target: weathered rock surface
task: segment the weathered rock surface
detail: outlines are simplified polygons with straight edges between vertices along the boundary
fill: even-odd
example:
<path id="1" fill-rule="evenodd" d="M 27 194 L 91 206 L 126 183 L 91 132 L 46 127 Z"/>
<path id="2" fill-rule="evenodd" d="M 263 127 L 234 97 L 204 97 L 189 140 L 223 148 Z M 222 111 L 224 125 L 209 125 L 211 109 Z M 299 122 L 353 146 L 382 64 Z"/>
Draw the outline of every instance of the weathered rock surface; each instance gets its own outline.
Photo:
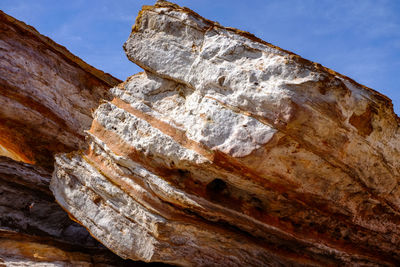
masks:
<path id="1" fill-rule="evenodd" d="M 72 54 L 65 48 L 39 33 L 33 28 L 15 19 L 0 11 L 0 150 L 0 154 L 28 163 L 33 163 L 52 169 L 54 160 L 53 154 L 59 152 L 67 152 L 81 148 L 84 142 L 84 135 L 83 131 L 89 128 L 92 120 L 91 115 L 91 110 L 97 107 L 100 99 L 105 99 L 109 88 L 119 83 L 119 80 L 94 68 Z"/>
<path id="2" fill-rule="evenodd" d="M 85 151 L 58 155 L 51 188 L 58 202 L 106 246 L 124 258 L 166 262 L 186 266 L 267 266 L 307 265 L 314 266 L 355 265 L 359 266 L 396 265 L 400 260 L 400 133 L 399 118 L 394 114 L 391 101 L 383 95 L 331 70 L 260 40 L 248 33 L 225 27 L 201 17 L 190 10 L 164 1 L 159 1 L 153 6 L 144 6 L 124 48 L 129 59 L 146 70 L 112 89 L 113 100 L 104 102 L 94 113 L 94 120 L 88 135 L 89 148 Z"/>
<path id="3" fill-rule="evenodd" d="M 127 264 L 120 260 L 91 237 L 85 228 L 69 219 L 67 213 L 56 203 L 48 187 L 52 175 L 45 170 L 25 163 L 17 162 L 5 157 L 0 157 L 0 267 L 3 262 L 7 266 L 94 266 L 113 266 L 117 265 L 121 266 Z"/>
<path id="4" fill-rule="evenodd" d="M 91 123 L 91 108 L 95 108 L 101 99 L 106 97 L 109 87 L 118 83 L 118 79 L 112 77 L 90 66 L 71 54 L 67 50 L 23 23 L 5 14 L 0 11 L 0 154 L 8 157 L 0 156 L 0 266 L 136 266 L 130 261 L 125 261 L 111 252 L 94 239 L 84 227 L 71 220 L 68 215 L 55 201 L 49 187 L 54 161 L 53 153 L 80 149 L 84 144 L 84 130 L 89 128 Z"/>

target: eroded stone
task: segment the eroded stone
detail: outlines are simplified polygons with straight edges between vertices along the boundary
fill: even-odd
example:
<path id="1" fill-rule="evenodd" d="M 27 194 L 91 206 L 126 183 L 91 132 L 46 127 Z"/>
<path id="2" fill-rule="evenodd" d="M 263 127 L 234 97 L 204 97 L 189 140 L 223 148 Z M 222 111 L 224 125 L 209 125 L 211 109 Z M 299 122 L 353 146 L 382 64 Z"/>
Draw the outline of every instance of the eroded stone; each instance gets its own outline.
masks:
<path id="1" fill-rule="evenodd" d="M 394 113 L 390 100 L 377 92 L 331 70 L 260 40 L 248 33 L 225 27 L 201 17 L 192 11 L 164 1 L 159 1 L 153 6 L 144 6 L 124 47 L 129 59 L 143 68 L 145 72 L 132 76 L 125 82 L 111 89 L 113 100 L 103 102 L 94 113 L 94 120 L 88 134 L 88 150 L 57 156 L 51 187 L 58 202 L 104 244 L 120 256 L 136 260 L 157 261 L 186 266 L 278 266 L 395 265 L 400 260 L 399 195 L 400 164 L 399 119 Z"/>

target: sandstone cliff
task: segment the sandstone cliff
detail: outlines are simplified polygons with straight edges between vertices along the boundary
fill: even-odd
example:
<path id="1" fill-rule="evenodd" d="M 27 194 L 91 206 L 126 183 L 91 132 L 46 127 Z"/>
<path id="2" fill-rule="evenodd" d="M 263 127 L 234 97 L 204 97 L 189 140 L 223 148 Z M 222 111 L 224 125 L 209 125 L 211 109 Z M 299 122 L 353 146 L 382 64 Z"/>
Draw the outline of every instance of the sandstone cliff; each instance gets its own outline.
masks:
<path id="1" fill-rule="evenodd" d="M 88 150 L 57 155 L 51 188 L 59 204 L 85 226 L 94 237 L 123 258 L 147 261 L 159 261 L 185 266 L 341 266 L 346 265 L 369 266 L 393 266 L 400 262 L 400 133 L 399 118 L 394 114 L 391 101 L 383 95 L 331 70 L 267 43 L 246 32 L 225 27 L 201 17 L 192 11 L 164 1 L 159 1 L 153 6 L 144 6 L 124 47 L 129 59 L 143 68 L 145 72 L 132 76 L 125 82 L 111 89 L 113 99 L 102 103 L 94 113 L 94 120 L 87 135 Z"/>

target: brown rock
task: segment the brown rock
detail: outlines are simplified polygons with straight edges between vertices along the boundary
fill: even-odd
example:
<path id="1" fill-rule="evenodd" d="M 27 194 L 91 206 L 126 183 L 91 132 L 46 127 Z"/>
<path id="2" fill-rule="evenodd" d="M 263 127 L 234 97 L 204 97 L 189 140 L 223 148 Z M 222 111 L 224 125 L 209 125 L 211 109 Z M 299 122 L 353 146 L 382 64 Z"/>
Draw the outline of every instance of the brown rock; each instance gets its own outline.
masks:
<path id="1" fill-rule="evenodd" d="M 0 11 L 0 153 L 28 163 L 35 163 L 50 169 L 53 167 L 53 154 L 57 152 L 67 152 L 80 148 L 84 140 L 84 130 L 89 128 L 91 123 L 91 110 L 97 107 L 100 99 L 106 98 L 108 88 L 119 83 L 119 80 L 94 68 L 72 54 L 64 47 L 37 32 L 34 28 L 15 19 Z"/>

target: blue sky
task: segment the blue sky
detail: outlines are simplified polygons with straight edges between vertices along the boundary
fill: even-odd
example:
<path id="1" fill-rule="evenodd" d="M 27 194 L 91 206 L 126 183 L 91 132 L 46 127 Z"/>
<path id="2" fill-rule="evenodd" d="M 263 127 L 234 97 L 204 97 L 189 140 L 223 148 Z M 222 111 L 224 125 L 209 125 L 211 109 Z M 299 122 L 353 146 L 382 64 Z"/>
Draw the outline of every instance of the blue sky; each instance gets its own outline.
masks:
<path id="1" fill-rule="evenodd" d="M 223 25 L 237 28 L 248 31 L 269 42 L 333 69 L 385 94 L 393 100 L 397 114 L 400 114 L 400 0 L 254 0 L 250 1 L 238 0 L 175 0 L 177 4 L 189 7 L 206 18 L 217 21 Z M 142 5 L 153 4 L 156 0 L 73 0 L 65 1 L 43 0 L 0 0 L 0 9 L 9 14 L 35 27 L 38 31 L 65 46 L 73 53 L 92 65 L 109 73 L 123 80 L 129 76 L 140 71 L 139 67 L 128 61 L 122 49 L 122 45 L 129 35 L 136 16 Z"/>

